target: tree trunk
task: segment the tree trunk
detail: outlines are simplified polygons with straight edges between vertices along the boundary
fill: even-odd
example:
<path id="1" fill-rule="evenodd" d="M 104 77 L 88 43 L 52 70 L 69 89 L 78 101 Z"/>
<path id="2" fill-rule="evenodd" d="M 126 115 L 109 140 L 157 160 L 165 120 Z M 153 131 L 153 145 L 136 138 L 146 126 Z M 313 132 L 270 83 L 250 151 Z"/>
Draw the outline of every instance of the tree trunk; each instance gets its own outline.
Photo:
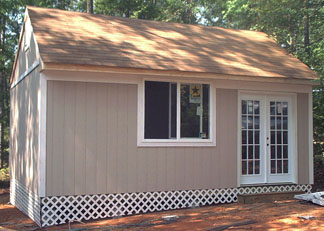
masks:
<path id="1" fill-rule="evenodd" d="M 309 18 L 308 11 L 309 7 L 309 3 L 308 0 L 305 0 L 304 3 L 304 15 L 303 19 L 304 23 L 304 44 L 305 50 L 308 55 L 309 58 L 310 56 L 310 47 L 309 49 L 310 41 L 310 31 Z"/>
<path id="2" fill-rule="evenodd" d="M 87 13 L 93 14 L 93 0 L 87 0 Z"/>
<path id="3" fill-rule="evenodd" d="M 4 121 L 5 117 L 4 114 L 5 113 L 4 102 L 6 97 L 4 96 L 5 92 L 5 80 L 4 63 L 3 60 L 0 64 L 0 168 L 4 168 L 4 157 L 5 153 L 4 152 Z M 2 15 L 1 20 L 0 29 L 1 27 L 0 44 L 1 53 L 4 55 L 5 41 L 5 32 L 6 34 L 5 23 L 6 25 L 5 15 Z"/>

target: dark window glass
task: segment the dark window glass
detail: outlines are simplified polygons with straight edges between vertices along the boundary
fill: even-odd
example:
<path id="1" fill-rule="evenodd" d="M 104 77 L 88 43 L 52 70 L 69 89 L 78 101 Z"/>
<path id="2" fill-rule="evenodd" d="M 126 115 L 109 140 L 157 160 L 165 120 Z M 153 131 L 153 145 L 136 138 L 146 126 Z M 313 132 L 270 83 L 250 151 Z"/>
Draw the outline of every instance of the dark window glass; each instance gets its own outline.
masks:
<path id="1" fill-rule="evenodd" d="M 181 84 L 181 132 L 181 138 L 198 138 L 209 139 L 209 85 L 203 84 Z"/>
<path id="2" fill-rule="evenodd" d="M 162 82 L 145 81 L 145 130 L 144 135 L 145 139 L 168 139 L 176 137 L 176 83 Z"/>

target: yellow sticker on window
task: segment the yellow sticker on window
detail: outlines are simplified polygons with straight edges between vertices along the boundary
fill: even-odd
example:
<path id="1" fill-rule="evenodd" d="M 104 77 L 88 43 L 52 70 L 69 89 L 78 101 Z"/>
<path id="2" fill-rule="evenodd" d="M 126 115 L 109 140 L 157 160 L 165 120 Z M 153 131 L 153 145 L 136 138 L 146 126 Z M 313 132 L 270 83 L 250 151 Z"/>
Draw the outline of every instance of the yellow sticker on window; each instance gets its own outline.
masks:
<path id="1" fill-rule="evenodd" d="M 190 87 L 190 103 L 201 103 L 201 84 L 191 84 Z"/>

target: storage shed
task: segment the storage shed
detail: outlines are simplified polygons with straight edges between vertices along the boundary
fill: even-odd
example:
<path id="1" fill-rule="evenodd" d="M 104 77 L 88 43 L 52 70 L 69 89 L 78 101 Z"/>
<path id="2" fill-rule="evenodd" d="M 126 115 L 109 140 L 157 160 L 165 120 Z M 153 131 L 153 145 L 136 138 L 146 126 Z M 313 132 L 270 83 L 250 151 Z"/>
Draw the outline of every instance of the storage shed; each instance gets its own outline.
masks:
<path id="1" fill-rule="evenodd" d="M 222 203 L 237 202 L 237 194 L 244 194 L 300 190 L 309 192 L 313 183 L 312 113 L 312 88 L 318 78 L 307 66 L 289 54 L 264 33 L 252 31 L 131 19 L 33 7 L 27 7 L 19 45 L 11 77 L 11 119 L 10 152 L 11 203 L 29 216 L 42 227 L 78 220 L 83 220 Z"/>

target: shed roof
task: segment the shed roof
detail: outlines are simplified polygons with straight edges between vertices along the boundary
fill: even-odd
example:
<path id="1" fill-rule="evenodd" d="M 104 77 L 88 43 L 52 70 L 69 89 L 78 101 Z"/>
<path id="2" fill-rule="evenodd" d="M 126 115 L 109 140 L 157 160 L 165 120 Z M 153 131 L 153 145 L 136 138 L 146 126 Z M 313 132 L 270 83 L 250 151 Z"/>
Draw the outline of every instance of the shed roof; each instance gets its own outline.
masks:
<path id="1" fill-rule="evenodd" d="M 38 44 L 41 57 L 44 63 L 58 64 L 87 65 L 127 68 L 133 68 L 157 70 L 179 71 L 262 77 L 273 77 L 307 79 L 316 79 L 317 75 L 298 59 L 290 55 L 265 33 L 245 30 L 227 29 L 219 27 L 173 23 L 124 18 L 111 16 L 97 15 L 53 9 L 33 7 L 28 6 L 27 9 Z"/>

